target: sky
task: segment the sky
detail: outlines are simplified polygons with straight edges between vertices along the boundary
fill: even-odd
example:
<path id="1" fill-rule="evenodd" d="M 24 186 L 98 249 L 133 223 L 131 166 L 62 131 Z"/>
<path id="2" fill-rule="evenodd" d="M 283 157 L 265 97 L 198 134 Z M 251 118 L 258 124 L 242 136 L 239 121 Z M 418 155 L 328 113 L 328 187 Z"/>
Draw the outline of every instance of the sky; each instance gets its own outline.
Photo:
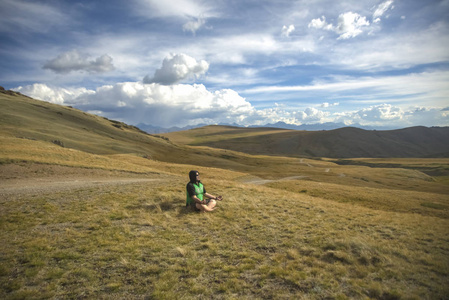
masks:
<path id="1" fill-rule="evenodd" d="M 415 126 L 449 126 L 449 0 L 142 0 L 100 0 L 96 1 L 52 0 L 0 0 L 0 85 L 40 100 L 75 107 L 84 111 L 134 125 L 143 124 L 164 127 L 212 124 L 262 125 L 279 122 L 298 125 L 334 122 L 349 125 L 401 128 Z"/>

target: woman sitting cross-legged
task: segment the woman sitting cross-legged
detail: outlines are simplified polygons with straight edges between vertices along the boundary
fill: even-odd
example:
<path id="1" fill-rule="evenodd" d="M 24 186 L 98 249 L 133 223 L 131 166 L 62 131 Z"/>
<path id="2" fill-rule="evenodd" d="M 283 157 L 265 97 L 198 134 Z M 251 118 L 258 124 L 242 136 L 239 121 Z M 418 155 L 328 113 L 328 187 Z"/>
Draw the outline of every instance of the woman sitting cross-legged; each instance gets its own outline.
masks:
<path id="1" fill-rule="evenodd" d="M 194 210 L 204 212 L 209 212 L 214 210 L 217 203 L 216 200 L 220 201 L 224 198 L 221 196 L 217 197 L 206 192 L 204 185 L 200 182 L 200 176 L 198 171 L 190 171 L 189 176 L 190 180 L 186 187 L 187 197 L 186 202 L 186 206 L 191 206 Z"/>

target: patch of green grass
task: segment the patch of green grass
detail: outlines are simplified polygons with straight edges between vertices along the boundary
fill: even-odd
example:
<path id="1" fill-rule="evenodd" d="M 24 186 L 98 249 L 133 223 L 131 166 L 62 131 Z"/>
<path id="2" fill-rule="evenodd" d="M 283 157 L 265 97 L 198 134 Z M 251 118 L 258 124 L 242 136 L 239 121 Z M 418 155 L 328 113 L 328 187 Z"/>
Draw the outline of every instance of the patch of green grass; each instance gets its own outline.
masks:
<path id="1" fill-rule="evenodd" d="M 427 202 L 423 202 L 425 203 L 421 203 L 421 206 L 435 209 L 440 210 L 448 210 L 448 206 L 447 205 L 437 204 L 439 203 Z"/>

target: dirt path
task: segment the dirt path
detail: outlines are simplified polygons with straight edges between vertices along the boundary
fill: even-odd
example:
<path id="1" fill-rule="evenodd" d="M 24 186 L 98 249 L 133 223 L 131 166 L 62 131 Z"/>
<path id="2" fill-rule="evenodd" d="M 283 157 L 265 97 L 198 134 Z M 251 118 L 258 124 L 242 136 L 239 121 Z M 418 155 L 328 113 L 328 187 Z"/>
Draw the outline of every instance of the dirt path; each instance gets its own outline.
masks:
<path id="1" fill-rule="evenodd" d="M 2 195 L 21 194 L 32 194 L 49 193 L 59 191 L 113 185 L 120 185 L 149 182 L 162 181 L 165 176 L 158 174 L 139 174 L 120 171 L 93 169 L 80 168 L 50 165 L 32 164 L 25 164 L 21 165 L 15 164 L 0 165 L 0 198 Z"/>
<path id="2" fill-rule="evenodd" d="M 4 181 L 0 182 L 0 196 L 10 194 L 26 194 L 30 193 L 32 194 L 49 193 L 59 191 L 95 187 L 109 185 L 121 185 L 137 183 L 141 183 L 154 181 L 158 181 L 161 179 L 141 178 L 76 178 L 60 180 L 53 178 L 28 178 L 26 179 L 21 179 Z"/>
<path id="3" fill-rule="evenodd" d="M 300 159 L 300 163 L 307 165 L 309 167 L 313 168 L 314 166 L 309 163 L 305 162 L 304 163 L 304 159 Z"/>

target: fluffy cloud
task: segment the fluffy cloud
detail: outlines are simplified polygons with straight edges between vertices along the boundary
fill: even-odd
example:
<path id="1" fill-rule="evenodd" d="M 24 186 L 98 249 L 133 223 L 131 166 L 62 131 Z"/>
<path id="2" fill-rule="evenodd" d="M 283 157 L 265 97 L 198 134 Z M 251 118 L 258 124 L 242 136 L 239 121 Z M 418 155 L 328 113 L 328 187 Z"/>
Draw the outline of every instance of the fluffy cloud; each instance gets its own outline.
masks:
<path id="1" fill-rule="evenodd" d="M 82 96 L 88 95 L 96 92 L 82 88 L 69 89 L 61 88 L 53 88 L 43 84 L 36 83 L 31 85 L 25 86 L 20 86 L 14 89 L 16 91 L 34 98 L 37 99 L 57 104 L 70 105 L 76 103 L 75 100 Z"/>
<path id="2" fill-rule="evenodd" d="M 355 37 L 363 32 L 363 27 L 371 25 L 366 19 L 367 18 L 362 16 L 356 13 L 350 12 L 346 13 L 342 14 L 338 17 L 338 24 L 334 30 L 339 34 L 340 34 L 339 39 L 346 39 L 350 38 Z"/>
<path id="3" fill-rule="evenodd" d="M 308 25 L 309 28 L 323 29 L 326 30 L 333 30 L 333 25 L 326 22 L 326 20 L 325 16 L 320 17 L 322 18 L 313 19 Z"/>
<path id="4" fill-rule="evenodd" d="M 95 90 L 52 88 L 44 84 L 36 84 L 29 86 L 16 88 L 15 90 L 35 98 L 55 103 L 74 106 L 85 111 L 93 112 L 109 118 L 121 120 L 131 124 L 143 123 L 168 127 L 176 125 L 183 126 L 190 124 L 206 123 L 211 124 L 222 122 L 230 123 L 237 122 L 241 123 L 249 116 L 255 114 L 255 110 L 250 103 L 233 90 L 225 89 L 212 92 L 206 89 L 204 85 L 198 84 L 190 85 L 180 84 L 167 86 L 154 83 L 150 84 L 145 84 L 137 82 L 124 82 L 100 87 Z"/>
<path id="5" fill-rule="evenodd" d="M 382 104 L 361 109 L 357 111 L 349 111 L 337 113 L 334 114 L 334 119 L 338 122 L 344 123 L 348 125 L 359 124 L 366 125 L 389 126 L 393 124 L 399 127 L 406 123 L 405 117 L 405 113 L 402 109 L 393 106 L 389 104 Z"/>
<path id="6" fill-rule="evenodd" d="M 280 121 L 293 124 L 314 123 L 321 123 L 328 120 L 330 113 L 313 108 L 307 108 L 303 110 L 291 112 L 284 109 L 280 106 L 260 110 L 256 110 L 248 101 L 233 90 L 225 89 L 212 92 L 206 89 L 204 85 L 198 84 L 189 85 L 181 84 L 167 86 L 154 83 L 150 84 L 144 84 L 137 82 L 126 82 L 99 87 L 95 91 L 82 88 L 76 89 L 69 89 L 50 87 L 44 84 L 35 84 L 28 86 L 16 88 L 15 90 L 35 98 L 54 103 L 74 106 L 85 111 L 133 124 L 144 123 L 164 127 L 192 125 L 202 123 L 209 124 L 226 123 L 231 124 L 236 123 L 242 125 L 263 125 Z"/>
<path id="7" fill-rule="evenodd" d="M 284 25 L 282 29 L 282 36 L 287 37 L 289 37 L 291 33 L 295 30 L 295 26 L 292 24 L 288 26 Z"/>
<path id="8" fill-rule="evenodd" d="M 352 12 L 347 12 L 339 15 L 336 25 L 331 24 L 327 23 L 325 16 L 313 20 L 309 22 L 308 27 L 318 29 L 330 31 L 340 34 L 339 35 L 338 39 L 346 39 L 353 38 L 363 33 L 364 29 L 370 27 L 370 23 L 365 16 L 361 16 L 360 14 Z M 393 1 L 386 1 L 377 8 L 373 15 L 373 19 L 376 23 L 380 22 L 380 18 L 391 5 L 392 5 Z"/>
<path id="9" fill-rule="evenodd" d="M 163 60 L 162 67 L 156 70 L 153 77 L 147 75 L 143 80 L 144 83 L 158 83 L 164 85 L 169 85 L 174 84 L 186 79 L 196 78 L 206 73 L 210 65 L 205 60 L 197 61 L 191 57 L 185 54 L 174 54 L 176 55 L 171 55 Z"/>
<path id="10" fill-rule="evenodd" d="M 294 113 L 295 118 L 297 122 L 295 123 L 301 123 L 299 124 L 306 123 L 323 123 L 330 114 L 331 113 L 325 112 L 324 112 L 315 108 L 309 108 L 311 107 L 307 108 L 303 111 L 299 111 Z"/>
<path id="11" fill-rule="evenodd" d="M 399 108 L 393 106 L 389 104 L 381 104 L 383 105 L 372 106 L 368 108 L 363 109 L 355 113 L 360 120 L 371 121 L 382 121 L 401 120 L 404 116 L 404 112 Z"/>
<path id="12" fill-rule="evenodd" d="M 320 18 L 314 19 L 309 22 L 308 27 L 318 29 L 330 31 L 337 33 L 339 35 L 338 39 L 346 39 L 353 38 L 361 34 L 366 29 L 370 27 L 370 23 L 365 16 L 361 16 L 360 14 L 352 12 L 347 12 L 339 15 L 336 25 L 331 24 L 327 23 L 325 16 L 323 16 Z M 387 10 L 393 7 L 393 0 L 388 0 L 378 5 L 374 12 L 372 17 L 373 23 L 378 23 L 381 21 L 381 17 L 384 15 Z"/>
<path id="13" fill-rule="evenodd" d="M 60 74 L 65 74 L 69 73 L 73 71 L 85 71 L 91 73 L 99 73 L 106 72 L 114 70 L 112 59 L 109 55 L 105 54 L 91 61 L 89 56 L 81 53 L 76 50 L 71 50 L 73 51 L 66 52 L 59 55 L 55 58 L 47 62 L 43 67 L 44 69 L 48 69 Z"/>
<path id="14" fill-rule="evenodd" d="M 325 17 L 323 16 L 317 19 L 313 19 L 308 25 L 309 28 L 323 29 L 324 30 L 333 31 L 340 35 L 338 39 L 346 39 L 350 38 L 355 37 L 363 32 L 363 27 L 370 25 L 369 21 L 366 20 L 366 18 L 356 13 L 350 12 L 339 15 L 338 19 L 338 23 L 336 26 L 327 23 Z"/>

